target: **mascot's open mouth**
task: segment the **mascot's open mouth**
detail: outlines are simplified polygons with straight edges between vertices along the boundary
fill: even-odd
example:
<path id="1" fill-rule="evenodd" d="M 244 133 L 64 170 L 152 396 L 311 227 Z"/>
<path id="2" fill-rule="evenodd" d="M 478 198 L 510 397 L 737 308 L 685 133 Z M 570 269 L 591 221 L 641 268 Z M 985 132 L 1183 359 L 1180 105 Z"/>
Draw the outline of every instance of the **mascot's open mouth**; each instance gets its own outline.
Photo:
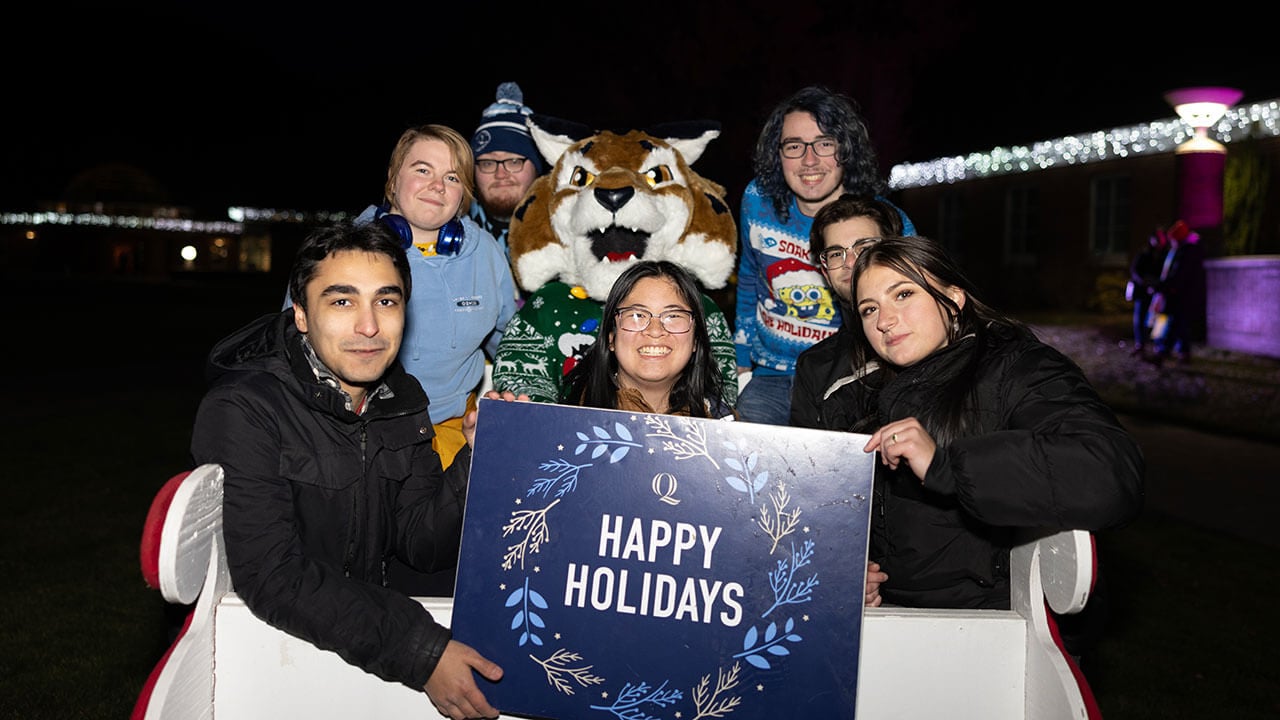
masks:
<path id="1" fill-rule="evenodd" d="M 587 237 L 591 244 L 592 253 L 600 260 L 611 262 L 620 262 L 632 258 L 644 256 L 650 233 L 621 228 L 613 224 L 607 228 L 592 231 L 588 233 Z"/>

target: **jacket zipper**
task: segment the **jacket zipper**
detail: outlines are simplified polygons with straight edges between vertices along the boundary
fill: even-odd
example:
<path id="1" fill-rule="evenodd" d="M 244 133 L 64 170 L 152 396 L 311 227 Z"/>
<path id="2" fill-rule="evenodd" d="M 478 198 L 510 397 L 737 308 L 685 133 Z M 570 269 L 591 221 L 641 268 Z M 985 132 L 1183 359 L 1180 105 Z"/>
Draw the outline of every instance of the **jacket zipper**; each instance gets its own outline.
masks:
<path id="1" fill-rule="evenodd" d="M 349 533 L 347 547 L 344 558 L 343 567 L 344 577 L 350 577 L 351 565 L 353 561 L 354 550 L 356 539 L 356 531 L 362 526 L 359 522 L 359 505 L 360 491 L 352 493 L 351 524 L 352 532 Z M 360 455 L 362 478 L 367 474 L 367 459 L 366 455 L 367 449 L 367 424 L 362 422 L 360 429 Z M 363 487 L 364 483 L 359 483 Z"/>

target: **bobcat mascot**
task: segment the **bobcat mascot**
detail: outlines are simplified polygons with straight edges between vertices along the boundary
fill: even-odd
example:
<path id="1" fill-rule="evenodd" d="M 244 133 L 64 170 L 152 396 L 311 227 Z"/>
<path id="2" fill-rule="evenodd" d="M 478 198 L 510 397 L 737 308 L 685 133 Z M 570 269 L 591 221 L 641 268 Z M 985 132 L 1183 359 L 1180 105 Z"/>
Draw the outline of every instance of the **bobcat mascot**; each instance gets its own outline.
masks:
<path id="1" fill-rule="evenodd" d="M 564 378 L 598 336 L 604 302 L 617 276 L 638 260 L 668 260 L 686 267 L 708 290 L 723 288 L 735 266 L 737 237 L 734 217 L 724 199 L 724 188 L 689 169 L 711 140 L 719 136 L 719 125 L 709 122 L 665 125 L 648 131 L 596 132 L 575 123 L 535 114 L 527 120 L 536 145 L 553 170 L 537 179 L 514 214 L 509 232 L 510 255 L 516 282 L 530 295 L 505 330 L 494 361 L 493 382 L 495 389 L 524 393 L 537 402 L 561 402 L 568 390 Z M 734 347 L 728 321 L 716 303 L 704 294 L 703 299 L 713 351 L 724 380 L 725 402 L 734 406 L 738 389 Z"/>

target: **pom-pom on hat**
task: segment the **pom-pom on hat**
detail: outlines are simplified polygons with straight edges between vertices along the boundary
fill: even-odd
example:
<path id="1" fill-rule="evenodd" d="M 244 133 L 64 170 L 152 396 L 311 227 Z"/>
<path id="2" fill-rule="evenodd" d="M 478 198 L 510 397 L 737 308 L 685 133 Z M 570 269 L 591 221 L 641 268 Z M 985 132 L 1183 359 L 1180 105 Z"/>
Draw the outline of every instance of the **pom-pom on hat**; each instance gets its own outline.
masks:
<path id="1" fill-rule="evenodd" d="M 471 148 L 475 156 L 490 152 L 503 151 L 523 156 L 535 164 L 538 175 L 544 172 L 544 163 L 527 127 L 525 119 L 533 112 L 523 104 L 523 93 L 516 82 L 502 82 L 497 89 L 495 102 L 483 111 L 480 122 L 471 139 Z"/>

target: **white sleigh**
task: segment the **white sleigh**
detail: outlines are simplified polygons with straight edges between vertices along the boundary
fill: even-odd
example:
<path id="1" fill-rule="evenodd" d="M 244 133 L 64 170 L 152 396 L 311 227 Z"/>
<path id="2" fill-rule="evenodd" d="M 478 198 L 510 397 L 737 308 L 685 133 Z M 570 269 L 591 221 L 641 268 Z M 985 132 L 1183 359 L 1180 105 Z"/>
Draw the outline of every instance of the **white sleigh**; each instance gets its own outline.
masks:
<path id="1" fill-rule="evenodd" d="M 148 678 L 132 714 L 133 720 L 268 719 L 303 716 L 311 720 L 395 717 L 440 717 L 424 693 L 382 680 L 257 619 L 231 590 L 221 531 L 222 471 L 218 465 L 205 465 L 171 479 L 156 497 L 148 516 L 141 549 L 144 578 L 170 602 L 195 605 L 182 632 Z M 1084 720 L 1102 717 L 1086 681 L 1060 645 L 1048 607 L 1063 615 L 1081 611 L 1088 599 L 1094 575 L 1092 537 L 1079 530 L 1039 536 L 1015 548 L 1011 560 L 1012 611 L 868 608 L 864 617 L 856 715 L 862 719 Z M 437 620 L 447 625 L 451 621 L 452 598 L 419 598 Z"/>

